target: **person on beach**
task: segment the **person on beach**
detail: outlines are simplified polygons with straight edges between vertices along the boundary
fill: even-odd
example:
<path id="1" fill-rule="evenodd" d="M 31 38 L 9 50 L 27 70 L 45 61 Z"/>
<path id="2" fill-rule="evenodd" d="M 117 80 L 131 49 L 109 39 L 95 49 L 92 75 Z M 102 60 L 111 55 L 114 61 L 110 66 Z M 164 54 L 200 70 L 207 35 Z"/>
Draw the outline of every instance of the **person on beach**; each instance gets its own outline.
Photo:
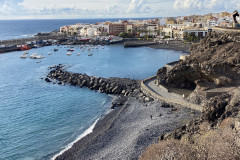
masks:
<path id="1" fill-rule="evenodd" d="M 151 114 L 150 117 L 152 121 L 153 116 Z"/>

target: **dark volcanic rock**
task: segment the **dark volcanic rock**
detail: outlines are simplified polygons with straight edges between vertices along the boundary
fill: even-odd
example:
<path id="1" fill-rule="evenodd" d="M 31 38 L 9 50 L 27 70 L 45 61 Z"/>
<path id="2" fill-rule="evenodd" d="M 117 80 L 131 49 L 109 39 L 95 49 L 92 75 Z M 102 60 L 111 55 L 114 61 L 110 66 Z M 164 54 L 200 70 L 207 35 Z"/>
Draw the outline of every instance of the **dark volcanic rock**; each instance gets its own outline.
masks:
<path id="1" fill-rule="evenodd" d="M 51 82 L 51 81 L 49 78 L 45 78 L 46 83 L 47 82 Z"/>
<path id="2" fill-rule="evenodd" d="M 141 92 L 140 89 L 140 85 L 138 81 L 130 79 L 124 78 L 110 77 L 112 78 L 104 78 L 92 76 L 89 76 L 85 74 L 68 72 L 64 70 L 64 66 L 60 65 L 61 66 L 57 66 L 49 67 L 52 69 L 45 80 L 48 82 L 51 82 L 50 78 L 51 79 L 58 80 L 59 84 L 63 84 L 66 82 L 70 84 L 71 85 L 82 87 L 86 87 L 93 90 L 99 91 L 103 93 L 112 94 L 123 96 L 136 96 Z M 153 101 L 150 97 L 148 101 Z M 134 93 L 132 92 L 135 91 Z"/>
<path id="3" fill-rule="evenodd" d="M 219 87 L 224 87 L 235 86 L 240 84 L 240 70 L 239 72 L 240 64 L 240 40 L 239 42 L 240 33 L 221 33 L 211 32 L 206 38 L 201 40 L 199 44 L 192 45 L 190 57 L 189 57 L 184 61 L 182 61 L 171 69 L 166 71 L 166 68 L 159 69 L 157 76 L 158 82 L 166 85 L 178 88 L 186 88 L 193 89 L 197 86 L 196 82 L 199 80 L 204 80 L 214 84 L 210 86 L 209 84 L 210 88 Z"/>

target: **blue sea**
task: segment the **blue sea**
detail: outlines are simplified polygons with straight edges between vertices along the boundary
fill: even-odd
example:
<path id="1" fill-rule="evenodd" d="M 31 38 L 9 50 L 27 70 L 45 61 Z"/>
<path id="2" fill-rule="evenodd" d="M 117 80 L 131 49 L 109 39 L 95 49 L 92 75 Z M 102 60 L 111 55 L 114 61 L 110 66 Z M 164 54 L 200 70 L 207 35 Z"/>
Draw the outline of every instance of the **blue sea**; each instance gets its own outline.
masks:
<path id="1" fill-rule="evenodd" d="M 23 53 L 22 51 L 0 54 L 0 154 L 0 159 L 7 160 L 35 160 L 50 159 L 56 155 L 70 147 L 76 141 L 91 131 L 93 126 L 98 119 L 106 114 L 109 110 L 113 97 L 84 88 L 80 88 L 68 85 L 62 86 L 55 84 L 46 82 L 42 79 L 49 73 L 48 67 L 59 64 L 63 64 L 67 66 L 69 71 L 104 77 L 117 77 L 137 79 L 143 79 L 155 75 L 158 69 L 163 66 L 168 62 L 178 60 L 182 53 L 173 51 L 165 50 L 153 49 L 145 47 L 139 48 L 125 48 L 121 45 L 108 45 L 93 51 L 93 56 L 88 56 L 86 51 L 82 52 L 80 48 L 76 46 L 72 56 L 66 56 L 68 46 L 51 46 L 29 50 L 29 55 L 33 53 L 42 54 L 46 58 L 39 60 L 42 62 L 37 64 L 35 59 L 23 59 L 19 58 Z M 62 25 L 80 22 L 92 23 L 100 20 L 35 20 L 30 21 L 1 21 L 0 30 L 0 38 L 7 39 L 18 38 L 25 34 L 34 34 L 40 32 L 47 32 L 56 29 Z M 20 24 L 18 25 L 11 25 L 12 33 L 3 31 L 10 24 Z M 58 47 L 60 51 L 54 52 L 53 49 Z M 48 55 L 49 51 L 54 54 Z M 77 57 L 77 53 L 82 54 Z"/>

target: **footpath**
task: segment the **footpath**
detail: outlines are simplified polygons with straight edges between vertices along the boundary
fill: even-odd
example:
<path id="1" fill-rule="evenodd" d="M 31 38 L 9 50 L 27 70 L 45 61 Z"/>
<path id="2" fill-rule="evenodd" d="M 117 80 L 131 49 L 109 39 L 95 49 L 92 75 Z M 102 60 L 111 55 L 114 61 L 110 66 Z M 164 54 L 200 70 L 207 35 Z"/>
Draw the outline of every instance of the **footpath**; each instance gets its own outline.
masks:
<path id="1" fill-rule="evenodd" d="M 155 83 L 156 79 L 156 76 L 143 80 L 141 83 L 141 89 L 144 93 L 153 98 L 159 100 L 173 103 L 188 107 L 195 110 L 202 111 L 202 107 L 199 105 L 191 103 L 185 100 L 184 97 L 178 94 L 174 93 L 168 91 L 168 89 L 160 85 L 156 85 Z"/>

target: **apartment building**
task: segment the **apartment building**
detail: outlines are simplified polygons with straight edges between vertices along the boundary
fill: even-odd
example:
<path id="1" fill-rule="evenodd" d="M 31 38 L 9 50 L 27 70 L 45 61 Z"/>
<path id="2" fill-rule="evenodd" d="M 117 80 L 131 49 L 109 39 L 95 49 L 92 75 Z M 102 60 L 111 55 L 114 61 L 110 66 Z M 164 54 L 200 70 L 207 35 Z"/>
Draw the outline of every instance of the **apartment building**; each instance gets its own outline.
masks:
<path id="1" fill-rule="evenodd" d="M 126 31 L 126 27 L 127 25 L 123 23 L 110 23 L 109 25 L 109 29 L 108 33 L 111 35 L 117 35 L 118 34 Z"/>

